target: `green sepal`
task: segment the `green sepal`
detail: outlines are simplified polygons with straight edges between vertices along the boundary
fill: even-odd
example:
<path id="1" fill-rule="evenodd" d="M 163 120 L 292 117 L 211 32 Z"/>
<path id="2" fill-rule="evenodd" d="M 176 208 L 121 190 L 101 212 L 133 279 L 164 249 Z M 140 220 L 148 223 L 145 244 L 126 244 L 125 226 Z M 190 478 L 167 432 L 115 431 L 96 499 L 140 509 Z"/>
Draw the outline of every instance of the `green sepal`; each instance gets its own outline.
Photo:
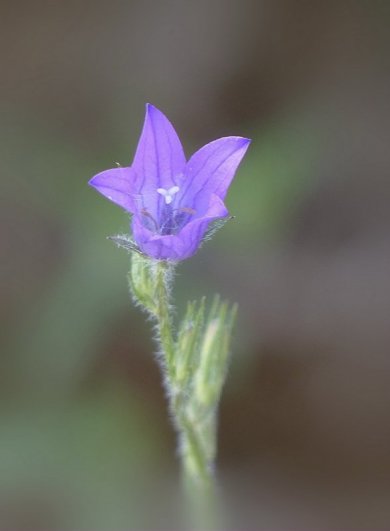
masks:
<path id="1" fill-rule="evenodd" d="M 224 227 L 227 222 L 232 220 L 236 218 L 233 216 L 228 216 L 230 217 L 218 219 L 210 223 L 209 227 L 206 232 L 202 239 L 202 244 L 207 241 L 211 240 L 216 233 L 222 228 Z"/>
<path id="2" fill-rule="evenodd" d="M 135 252 L 143 256 L 146 256 L 139 248 L 137 244 L 135 242 L 131 237 L 132 236 L 125 234 L 121 234 L 123 235 L 109 236 L 106 238 L 114 242 L 119 248 L 123 248 L 129 252 Z"/>
<path id="3" fill-rule="evenodd" d="M 237 311 L 237 304 L 230 307 L 228 302 L 220 300 L 220 296 L 216 296 L 214 300 L 206 321 L 199 351 L 199 364 L 194 377 L 194 392 L 197 403 L 204 408 L 216 407 L 218 403 L 226 377 L 227 370 L 229 365 L 231 336 L 232 329 Z"/>

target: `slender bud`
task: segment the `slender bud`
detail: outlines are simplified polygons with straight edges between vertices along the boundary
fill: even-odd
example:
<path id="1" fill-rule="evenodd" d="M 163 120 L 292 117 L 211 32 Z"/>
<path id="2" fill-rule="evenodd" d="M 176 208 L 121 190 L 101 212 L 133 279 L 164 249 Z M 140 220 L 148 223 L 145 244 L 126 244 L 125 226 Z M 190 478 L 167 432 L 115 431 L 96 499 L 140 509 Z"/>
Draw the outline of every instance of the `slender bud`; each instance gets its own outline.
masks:
<path id="1" fill-rule="evenodd" d="M 220 397 L 225 379 L 229 361 L 229 357 L 231 334 L 232 327 L 237 309 L 235 304 L 230 310 L 227 302 L 221 302 L 219 297 L 217 296 L 214 301 L 207 320 L 199 355 L 199 366 L 195 375 L 194 390 L 196 399 L 201 406 L 205 408 L 216 407 Z"/>
<path id="2" fill-rule="evenodd" d="M 153 264 L 154 260 L 150 258 L 132 251 L 131 263 L 131 267 L 128 275 L 128 279 L 131 292 L 136 303 L 144 307 L 145 309 L 154 314 L 156 313 L 155 288 L 153 269 Z"/>
<path id="3" fill-rule="evenodd" d="M 198 361 L 198 351 L 201 340 L 204 322 L 204 314 L 205 298 L 203 297 L 200 302 L 194 301 L 188 303 L 186 313 L 179 330 L 176 345 L 176 382 L 179 387 L 184 388 L 191 380 Z"/>

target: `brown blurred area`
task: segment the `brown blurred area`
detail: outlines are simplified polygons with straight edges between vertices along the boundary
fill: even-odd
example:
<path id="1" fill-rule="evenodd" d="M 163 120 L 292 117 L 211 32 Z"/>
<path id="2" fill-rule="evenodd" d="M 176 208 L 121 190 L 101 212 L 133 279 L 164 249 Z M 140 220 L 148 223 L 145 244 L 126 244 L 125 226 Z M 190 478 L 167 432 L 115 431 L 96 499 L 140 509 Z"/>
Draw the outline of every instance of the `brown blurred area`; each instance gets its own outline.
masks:
<path id="1" fill-rule="evenodd" d="M 217 290 L 241 305 L 231 372 L 221 406 L 219 471 L 227 508 L 226 529 L 390 530 L 390 294 L 389 3 L 384 1 L 299 2 L 290 0 L 108 1 L 22 2 L 0 2 L 0 52 L 2 75 L 0 108 L 1 242 L 0 313 L 4 338 L 0 364 L 0 431 L 3 418 L 5 438 L 0 437 L 0 529 L 164 529 L 177 510 L 174 493 L 165 506 L 151 510 L 145 498 L 158 499 L 162 490 L 173 491 L 177 473 L 174 446 L 147 324 L 126 300 L 126 258 L 104 240 L 106 235 L 127 228 L 120 214 L 85 187 L 89 177 L 118 160 L 130 161 L 141 125 L 144 102 L 149 101 L 165 111 L 177 128 L 188 151 L 220 135 L 239 134 L 253 138 L 252 147 L 229 196 L 229 206 L 237 219 L 179 271 L 178 300 Z M 129 517 L 119 501 L 126 488 L 139 503 L 140 515 Z M 91 433 L 99 433 L 102 417 L 116 436 L 103 435 L 102 450 Z M 108 454 L 107 469 L 97 469 Z M 67 453 L 70 430 L 74 449 Z M 97 460 L 85 465 L 91 451 Z M 101 481 L 108 489 L 97 490 Z"/>

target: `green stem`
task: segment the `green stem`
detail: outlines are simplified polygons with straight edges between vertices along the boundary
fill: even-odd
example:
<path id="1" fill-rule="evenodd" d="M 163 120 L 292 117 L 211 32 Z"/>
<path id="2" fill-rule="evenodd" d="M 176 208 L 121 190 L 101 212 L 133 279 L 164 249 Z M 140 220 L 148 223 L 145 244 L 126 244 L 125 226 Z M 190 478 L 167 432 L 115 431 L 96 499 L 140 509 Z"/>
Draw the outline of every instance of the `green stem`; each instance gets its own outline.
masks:
<path id="1" fill-rule="evenodd" d="M 202 444 L 200 433 L 202 426 L 197 426 L 198 422 L 190 417 L 185 398 L 185 390 L 180 387 L 176 379 L 175 346 L 172 330 L 172 325 L 168 277 L 171 273 L 169 264 L 159 260 L 155 265 L 156 291 L 156 317 L 160 341 L 166 363 L 167 375 L 167 381 L 166 385 L 169 397 L 171 411 L 174 417 L 175 424 L 180 436 L 182 465 L 184 478 L 188 485 L 193 484 L 203 488 L 210 488 L 212 484 L 212 473 L 205 449 Z"/>
<path id="2" fill-rule="evenodd" d="M 187 511 L 194 529 L 214 529 L 218 527 L 218 502 L 215 496 L 215 484 L 213 476 L 213 464 L 215 457 L 216 423 L 216 406 L 221 387 L 220 381 L 225 371 L 224 366 L 220 368 L 216 363 L 224 358 L 218 349 L 224 345 L 224 331 L 225 306 L 219 304 L 219 299 L 215 302 L 206 328 L 204 328 L 203 313 L 204 299 L 196 310 L 194 304 L 189 306 L 177 339 L 173 331 L 172 308 L 170 302 L 170 289 L 174 264 L 164 260 L 153 260 L 134 254 L 129 276 L 129 285 L 134 298 L 155 320 L 158 340 L 160 347 L 164 372 L 164 382 L 175 427 L 179 438 L 181 466 L 188 505 Z M 217 390 L 211 393 L 210 385 Z M 185 341 L 185 333 L 189 339 Z"/>
<path id="3" fill-rule="evenodd" d="M 186 411 L 172 404 L 178 424 L 181 437 L 181 456 L 183 467 L 183 472 L 184 478 L 187 484 L 193 483 L 199 487 L 209 489 L 213 482 L 212 468 L 207 458 L 207 453 L 203 447 L 201 438 L 196 423 L 190 419 Z"/>
<path id="4" fill-rule="evenodd" d="M 172 274 L 172 265 L 162 261 L 155 262 L 156 296 L 156 306 L 155 317 L 157 321 L 159 337 L 164 356 L 166 368 L 172 384 L 175 379 L 176 374 L 175 359 L 175 344 L 172 332 L 172 321 L 170 309 L 170 295 L 168 285 L 168 276 Z"/>

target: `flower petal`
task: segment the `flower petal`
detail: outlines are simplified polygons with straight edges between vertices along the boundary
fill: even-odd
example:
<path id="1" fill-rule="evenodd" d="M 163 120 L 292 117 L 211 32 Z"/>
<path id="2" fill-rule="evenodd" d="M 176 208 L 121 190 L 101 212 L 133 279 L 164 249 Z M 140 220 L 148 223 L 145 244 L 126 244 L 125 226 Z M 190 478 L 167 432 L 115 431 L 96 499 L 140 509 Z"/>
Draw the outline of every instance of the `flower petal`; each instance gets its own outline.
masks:
<path id="1" fill-rule="evenodd" d="M 200 245 L 204 235 L 210 222 L 218 218 L 227 216 L 228 212 L 222 200 L 217 195 L 212 195 L 208 209 L 204 216 L 196 219 L 187 224 L 180 232 L 174 235 L 157 235 L 148 230 L 142 223 L 142 219 L 138 216 L 134 216 L 132 226 L 134 239 L 144 253 L 156 259 L 167 259 L 176 261 L 188 258 L 196 252 Z"/>
<path id="2" fill-rule="evenodd" d="M 138 193 L 146 194 L 155 193 L 158 188 L 168 189 L 176 185 L 175 178 L 182 173 L 186 162 L 182 146 L 180 141 L 172 125 L 162 112 L 150 104 L 146 104 L 146 110 L 145 121 L 132 166 L 140 180 Z"/>
<path id="3" fill-rule="evenodd" d="M 206 195 L 213 193 L 224 199 L 228 188 L 234 176 L 236 170 L 244 155 L 250 143 L 250 139 L 234 136 L 218 139 L 204 146 L 193 155 L 187 163 L 184 172 L 184 184 L 181 194 L 181 203 L 191 205 L 196 208 L 195 204 L 199 199 L 198 195 Z"/>
<path id="4" fill-rule="evenodd" d="M 136 204 L 134 194 L 135 172 L 129 167 L 120 167 L 104 171 L 96 175 L 88 183 L 104 196 L 121 207 L 130 212 L 135 212 Z"/>

